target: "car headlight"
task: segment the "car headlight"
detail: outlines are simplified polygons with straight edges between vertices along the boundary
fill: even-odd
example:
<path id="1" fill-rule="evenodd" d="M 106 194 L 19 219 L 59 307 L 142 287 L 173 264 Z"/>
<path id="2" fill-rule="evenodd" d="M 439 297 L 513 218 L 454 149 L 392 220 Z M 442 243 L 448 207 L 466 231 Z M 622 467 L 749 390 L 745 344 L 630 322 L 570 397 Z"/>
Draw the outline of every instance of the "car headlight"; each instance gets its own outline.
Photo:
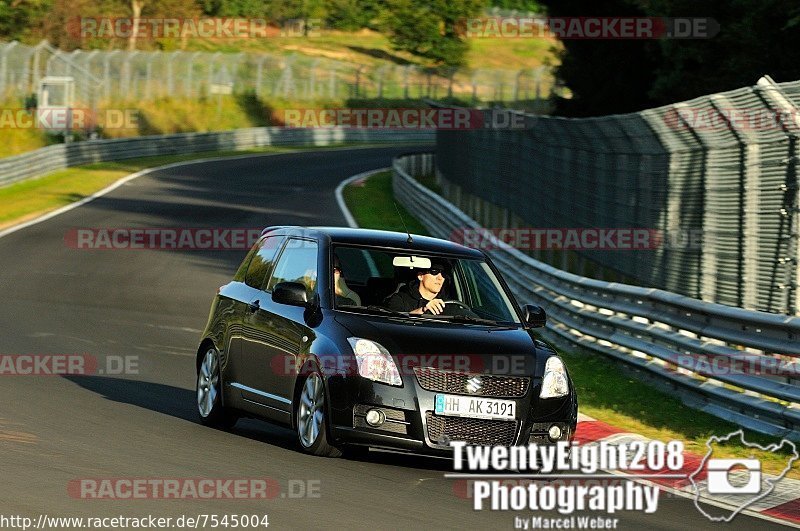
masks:
<path id="1" fill-rule="evenodd" d="M 551 398 L 562 397 L 568 394 L 569 390 L 569 386 L 564 365 L 561 359 L 556 356 L 552 356 L 547 359 L 540 395 L 540 398 Z"/>
<path id="2" fill-rule="evenodd" d="M 386 348 L 374 341 L 356 337 L 352 337 L 347 339 L 353 349 L 358 366 L 359 375 L 365 378 L 395 386 L 402 386 L 402 380 L 393 358 Z"/>

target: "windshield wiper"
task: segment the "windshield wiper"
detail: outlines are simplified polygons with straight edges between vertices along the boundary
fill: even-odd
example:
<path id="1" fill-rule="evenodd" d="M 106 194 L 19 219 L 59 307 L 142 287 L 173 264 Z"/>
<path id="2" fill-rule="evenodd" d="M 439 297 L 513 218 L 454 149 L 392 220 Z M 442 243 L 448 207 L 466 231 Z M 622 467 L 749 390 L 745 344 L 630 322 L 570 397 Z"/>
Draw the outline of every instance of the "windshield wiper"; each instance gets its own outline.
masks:
<path id="1" fill-rule="evenodd" d="M 442 317 L 455 322 L 460 322 L 480 324 L 484 324 L 492 326 L 505 327 L 515 327 L 511 323 L 495 321 L 496 320 L 487 319 L 475 316 L 465 315 L 441 315 L 436 317 Z"/>
<path id="2" fill-rule="evenodd" d="M 342 310 L 351 309 L 364 310 L 378 314 L 383 314 L 388 316 L 425 320 L 437 320 L 440 316 L 429 314 L 412 314 L 408 312 L 401 312 L 383 307 L 374 305 L 364 306 L 344 305 L 346 306 L 340 306 L 336 309 Z"/>
<path id="3" fill-rule="evenodd" d="M 405 313 L 393 310 L 383 307 L 375 305 L 364 306 L 350 305 L 344 305 L 336 307 L 339 310 L 350 310 L 348 309 L 366 310 L 370 312 L 394 316 L 403 317 L 408 317 L 409 315 Z"/>

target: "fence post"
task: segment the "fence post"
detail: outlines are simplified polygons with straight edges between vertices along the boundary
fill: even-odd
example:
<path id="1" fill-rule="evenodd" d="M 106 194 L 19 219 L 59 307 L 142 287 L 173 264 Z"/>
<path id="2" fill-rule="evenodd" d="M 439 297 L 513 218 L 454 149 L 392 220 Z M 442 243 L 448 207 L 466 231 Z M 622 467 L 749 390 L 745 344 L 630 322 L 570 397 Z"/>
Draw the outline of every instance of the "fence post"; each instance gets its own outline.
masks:
<path id="1" fill-rule="evenodd" d="M 333 99 L 337 96 L 337 67 L 335 64 L 330 67 L 329 72 L 329 98 Z"/>
<path id="2" fill-rule="evenodd" d="M 797 166 L 800 161 L 800 121 L 797 114 L 797 106 L 786 96 L 777 83 L 769 76 L 764 76 L 756 83 L 757 93 L 769 108 L 780 111 L 782 115 L 792 117 L 788 120 L 781 120 L 781 126 L 789 140 L 789 146 L 788 157 L 783 161 L 787 168 L 785 182 L 780 186 L 784 193 L 782 207 L 780 212 L 781 222 L 786 224 L 785 235 L 777 235 L 790 242 L 787 246 L 787 256 L 783 257 L 784 263 L 791 264 L 787 271 L 787 277 L 784 281 L 783 287 L 787 290 L 787 313 L 796 315 L 800 315 L 800 297 L 797 292 L 800 285 L 800 210 L 800 182 L 798 178 Z"/>
<path id="3" fill-rule="evenodd" d="M 8 70 L 8 53 L 19 43 L 16 41 L 12 41 L 3 47 L 2 56 L 0 59 L 0 98 L 5 98 L 7 88 L 8 84 L 6 79 Z"/>

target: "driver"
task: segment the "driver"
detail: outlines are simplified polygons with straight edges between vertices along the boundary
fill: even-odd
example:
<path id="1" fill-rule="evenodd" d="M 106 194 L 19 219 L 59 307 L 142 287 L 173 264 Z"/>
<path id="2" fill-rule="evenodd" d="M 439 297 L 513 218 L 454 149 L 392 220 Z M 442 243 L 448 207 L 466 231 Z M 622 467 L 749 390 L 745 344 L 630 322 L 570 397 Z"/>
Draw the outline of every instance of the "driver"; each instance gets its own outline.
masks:
<path id="1" fill-rule="evenodd" d="M 417 281 L 403 285 L 394 293 L 387 298 L 385 303 L 388 308 L 401 312 L 408 312 L 412 314 L 421 314 L 427 312 L 438 315 L 444 311 L 445 305 L 444 300 L 437 298 L 445 282 L 444 274 L 445 264 L 438 262 L 432 262 L 430 269 L 420 270 L 417 274 Z"/>

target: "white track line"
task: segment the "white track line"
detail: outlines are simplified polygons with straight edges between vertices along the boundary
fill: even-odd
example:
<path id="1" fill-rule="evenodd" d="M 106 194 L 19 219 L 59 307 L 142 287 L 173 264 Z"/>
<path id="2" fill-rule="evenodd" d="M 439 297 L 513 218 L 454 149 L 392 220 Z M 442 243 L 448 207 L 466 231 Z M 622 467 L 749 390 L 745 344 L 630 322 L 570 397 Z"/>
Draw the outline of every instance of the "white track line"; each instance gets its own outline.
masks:
<path id="1" fill-rule="evenodd" d="M 384 147 L 389 148 L 391 144 L 385 146 L 377 145 L 364 146 L 294 150 L 276 153 L 257 153 L 201 158 L 177 162 L 145 169 L 123 177 L 107 187 L 79 201 L 69 204 L 31 220 L 17 224 L 0 231 L 0 238 L 26 228 L 43 222 L 88 203 L 109 193 L 119 187 L 137 178 L 150 173 L 167 169 L 195 164 L 231 160 L 266 157 L 291 154 L 324 151 L 339 151 L 365 149 L 372 149 Z M 340 205 L 349 223 L 352 217 L 342 200 Z M 337 187 L 337 201 L 341 194 Z M 386 168 L 377 171 L 385 171 Z"/>
<path id="2" fill-rule="evenodd" d="M 336 200 L 341 211 L 346 220 L 349 227 L 354 228 L 358 228 L 358 224 L 352 215 L 352 214 L 346 205 L 343 195 L 344 188 L 353 182 L 360 179 L 366 179 L 378 173 L 391 170 L 387 167 L 361 173 L 350 177 L 341 182 L 337 187 L 335 191 Z"/>

